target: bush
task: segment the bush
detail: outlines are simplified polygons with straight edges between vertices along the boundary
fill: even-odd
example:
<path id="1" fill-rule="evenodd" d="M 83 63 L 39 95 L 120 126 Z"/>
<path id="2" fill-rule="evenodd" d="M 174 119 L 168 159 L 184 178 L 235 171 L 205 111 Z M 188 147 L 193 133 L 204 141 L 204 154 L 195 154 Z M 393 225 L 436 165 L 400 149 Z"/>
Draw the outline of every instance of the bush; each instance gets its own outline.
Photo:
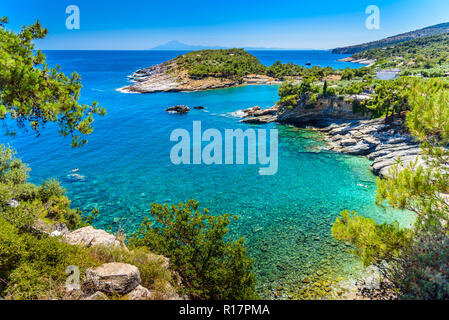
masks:
<path id="1" fill-rule="evenodd" d="M 433 231 L 419 235 L 413 242 L 411 246 L 405 250 L 398 261 L 396 272 L 390 275 L 391 281 L 395 284 L 401 295 L 401 299 L 434 300 L 449 300 L 449 236 L 442 231 L 438 232 Z"/>
<path id="2" fill-rule="evenodd" d="M 37 186 L 27 182 L 29 169 L 20 159 L 15 158 L 15 151 L 8 147 L 0 144 L 0 217 L 2 217 L 20 229 L 29 229 L 38 218 L 50 222 L 56 221 L 66 223 L 69 229 L 73 229 L 85 225 L 79 211 L 70 208 L 70 201 L 65 194 L 65 190 L 61 186 L 59 182 L 55 180 L 51 180 L 45 181 L 42 185 Z M 19 205 L 14 208 L 7 204 L 13 200 L 17 201 Z"/>
<path id="3" fill-rule="evenodd" d="M 404 229 L 400 229 L 397 222 L 390 224 L 377 224 L 371 219 L 359 216 L 354 212 L 343 211 L 334 224 L 331 229 L 333 237 L 338 240 L 348 242 L 354 245 L 353 254 L 359 257 L 366 266 L 377 263 L 383 260 L 389 260 L 399 256 L 401 250 L 408 242 L 410 238 L 409 230 Z"/>
<path id="4" fill-rule="evenodd" d="M 227 300 L 232 299 L 252 299 L 256 297 L 255 290 L 255 276 L 251 271 L 253 262 L 247 255 L 242 239 L 234 241 L 224 239 L 229 232 L 228 227 L 232 219 L 229 215 L 215 216 L 209 215 L 207 208 L 202 212 L 198 211 L 199 203 L 192 199 L 188 203 L 170 206 L 157 204 L 152 204 L 151 214 L 155 221 L 146 219 L 139 230 L 131 239 L 130 243 L 135 246 L 146 246 L 152 251 L 170 258 L 171 264 L 183 279 L 184 289 L 191 297 L 201 299 Z"/>
<path id="5" fill-rule="evenodd" d="M 297 99 L 298 99 L 297 95 L 290 95 L 285 97 L 284 97 L 280 100 L 279 104 L 281 107 L 290 106 L 297 106 L 298 104 Z"/>

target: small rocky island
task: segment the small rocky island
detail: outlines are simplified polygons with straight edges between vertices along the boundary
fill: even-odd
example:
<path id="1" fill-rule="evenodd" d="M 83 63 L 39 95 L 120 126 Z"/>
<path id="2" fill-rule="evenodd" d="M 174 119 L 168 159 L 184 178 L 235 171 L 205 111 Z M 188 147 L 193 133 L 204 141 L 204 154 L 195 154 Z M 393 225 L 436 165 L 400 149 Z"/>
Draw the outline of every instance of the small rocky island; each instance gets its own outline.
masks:
<path id="1" fill-rule="evenodd" d="M 129 77 L 134 84 L 120 89 L 121 92 L 138 93 L 170 92 L 185 91 L 199 91 L 213 89 L 224 88 L 248 84 L 275 84 L 281 81 L 266 74 L 266 67 L 260 63 L 256 57 L 247 52 L 242 49 L 221 49 L 219 50 L 205 50 L 190 52 L 163 63 L 138 70 L 134 74 Z"/>

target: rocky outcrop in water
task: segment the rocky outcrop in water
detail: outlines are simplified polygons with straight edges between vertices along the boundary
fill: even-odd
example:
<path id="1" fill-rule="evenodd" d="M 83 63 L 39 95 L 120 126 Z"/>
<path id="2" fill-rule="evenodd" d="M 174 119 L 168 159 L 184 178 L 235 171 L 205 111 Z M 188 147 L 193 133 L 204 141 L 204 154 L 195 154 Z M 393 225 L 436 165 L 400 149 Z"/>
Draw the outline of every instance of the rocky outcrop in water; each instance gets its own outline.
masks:
<path id="1" fill-rule="evenodd" d="M 190 108 L 188 106 L 182 105 L 178 105 L 176 106 L 170 107 L 165 110 L 170 113 L 175 113 L 182 114 L 190 112 Z"/>
<path id="2" fill-rule="evenodd" d="M 243 118 L 241 122 L 260 124 L 276 122 L 301 126 L 312 126 L 322 127 L 334 123 L 339 123 L 350 120 L 359 120 L 368 119 L 371 115 L 354 112 L 354 104 L 362 100 L 370 99 L 369 95 L 352 95 L 344 97 L 333 96 L 331 97 L 320 97 L 311 105 L 308 96 L 303 96 L 298 102 L 297 106 L 284 107 L 276 105 L 268 109 L 263 110 L 258 106 L 243 110 L 231 113 L 231 115 L 239 118 Z"/>
<path id="3" fill-rule="evenodd" d="M 277 121 L 277 110 L 278 110 L 277 106 L 267 109 L 262 110 L 258 105 L 254 107 L 243 110 L 238 111 L 231 114 L 235 117 L 242 118 L 241 122 L 256 124 L 263 124 Z"/>

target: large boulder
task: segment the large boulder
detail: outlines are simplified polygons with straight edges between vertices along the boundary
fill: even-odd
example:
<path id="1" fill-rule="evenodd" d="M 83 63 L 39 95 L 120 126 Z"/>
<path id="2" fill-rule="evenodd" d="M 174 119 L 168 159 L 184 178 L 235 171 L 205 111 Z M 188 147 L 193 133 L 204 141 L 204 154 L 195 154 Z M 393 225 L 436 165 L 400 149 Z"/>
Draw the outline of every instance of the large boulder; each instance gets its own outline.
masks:
<path id="1" fill-rule="evenodd" d="M 94 229 L 91 225 L 74 231 L 66 234 L 64 236 L 65 241 L 70 244 L 75 245 L 82 245 L 88 247 L 96 245 L 102 245 L 110 247 L 117 246 L 115 247 L 120 247 L 121 245 L 120 241 L 113 235 L 103 230 L 99 229 Z"/>
<path id="2" fill-rule="evenodd" d="M 87 269 L 86 272 L 82 287 L 84 292 L 93 292 L 100 291 L 107 294 L 113 294 L 115 293 L 123 295 L 133 291 L 141 283 L 140 273 L 137 267 L 129 264 L 119 263 L 113 262 L 115 263 L 107 263 L 93 269 Z"/>

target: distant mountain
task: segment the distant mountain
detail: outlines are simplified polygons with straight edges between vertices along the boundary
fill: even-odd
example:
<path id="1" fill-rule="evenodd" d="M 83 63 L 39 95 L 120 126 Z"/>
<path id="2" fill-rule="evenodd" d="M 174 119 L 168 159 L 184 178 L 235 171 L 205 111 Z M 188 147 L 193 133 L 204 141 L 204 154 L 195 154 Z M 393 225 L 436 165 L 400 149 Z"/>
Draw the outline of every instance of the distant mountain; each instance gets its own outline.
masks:
<path id="1" fill-rule="evenodd" d="M 231 47 L 213 46 L 192 45 L 186 44 L 176 40 L 173 40 L 163 44 L 155 47 L 149 50 L 167 50 L 192 51 L 208 49 L 231 49 Z M 244 47 L 245 50 L 295 50 L 293 49 L 272 48 L 264 47 Z"/>
<path id="2" fill-rule="evenodd" d="M 440 24 L 413 31 L 401 34 L 376 41 L 352 46 L 344 47 L 333 49 L 332 53 L 341 54 L 354 54 L 365 50 L 372 49 L 387 47 L 391 45 L 419 38 L 443 34 L 449 32 L 449 22 Z"/>
<path id="3" fill-rule="evenodd" d="M 155 47 L 149 50 L 171 50 L 190 51 L 208 49 L 225 49 L 225 47 L 213 46 L 190 45 L 189 45 L 175 40 L 173 40 L 161 45 Z"/>

